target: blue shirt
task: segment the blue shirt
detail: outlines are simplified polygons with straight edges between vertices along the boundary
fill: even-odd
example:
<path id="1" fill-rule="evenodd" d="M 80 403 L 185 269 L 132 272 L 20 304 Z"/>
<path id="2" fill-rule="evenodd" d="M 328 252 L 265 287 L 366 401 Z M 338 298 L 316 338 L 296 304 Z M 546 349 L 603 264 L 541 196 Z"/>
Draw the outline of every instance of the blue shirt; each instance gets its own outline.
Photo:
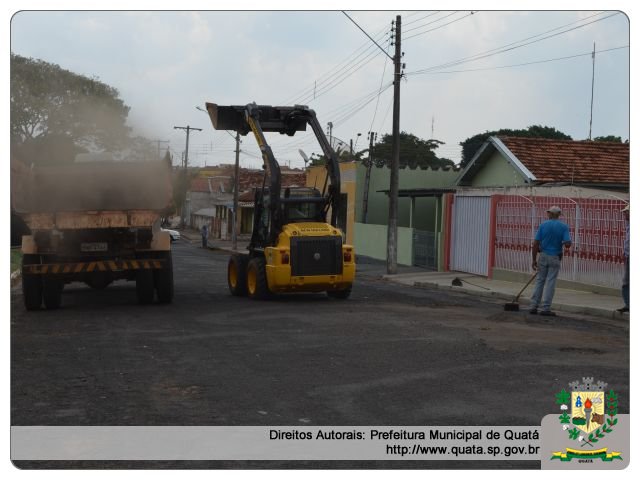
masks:
<path id="1" fill-rule="evenodd" d="M 559 255 L 562 251 L 562 245 L 566 242 L 571 242 L 571 238 L 569 232 L 569 227 L 564 223 L 556 219 L 551 219 L 541 223 L 534 239 L 540 242 L 540 250 L 547 255 Z"/>

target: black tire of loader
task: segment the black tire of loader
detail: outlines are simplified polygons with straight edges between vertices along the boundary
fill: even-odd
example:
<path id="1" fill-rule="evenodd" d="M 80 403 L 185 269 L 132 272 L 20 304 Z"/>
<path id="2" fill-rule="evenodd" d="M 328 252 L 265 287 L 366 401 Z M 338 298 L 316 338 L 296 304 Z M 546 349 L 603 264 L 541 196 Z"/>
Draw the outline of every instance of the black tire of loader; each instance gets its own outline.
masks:
<path id="1" fill-rule="evenodd" d="M 228 285 L 230 292 L 233 296 L 247 296 L 247 271 L 249 260 L 248 254 L 233 254 L 229 259 L 227 271 L 227 275 Z M 236 283 L 235 287 L 233 286 L 230 278 L 232 269 L 235 268 L 236 276 Z"/>
<path id="2" fill-rule="evenodd" d="M 266 263 L 264 257 L 255 257 L 248 262 L 247 273 L 248 278 L 250 270 L 255 270 L 256 276 L 256 287 L 254 293 L 251 293 L 249 288 L 247 292 L 249 297 L 256 300 L 268 300 L 272 295 L 269 289 L 266 274 Z"/>
<path id="3" fill-rule="evenodd" d="M 155 287 L 159 303 L 168 304 L 172 302 L 174 294 L 173 269 L 172 264 L 172 257 L 171 252 L 164 252 L 159 258 L 163 260 L 163 268 L 161 269 L 154 270 L 154 277 Z"/>
<path id="4" fill-rule="evenodd" d="M 153 270 L 149 269 L 139 269 L 136 274 L 136 291 L 138 302 L 141 304 L 149 304 L 153 302 L 154 296 L 154 279 Z"/>
<path id="5" fill-rule="evenodd" d="M 24 303 L 26 310 L 30 311 L 35 310 L 39 310 L 41 307 L 43 294 L 42 277 L 39 275 L 25 275 L 24 273 L 26 265 L 40 264 L 40 255 L 24 254 L 22 260 L 22 290 Z"/>
<path id="6" fill-rule="evenodd" d="M 344 300 L 348 299 L 351 293 L 351 288 L 347 288 L 349 289 L 339 290 L 327 291 L 328 298 Z"/>

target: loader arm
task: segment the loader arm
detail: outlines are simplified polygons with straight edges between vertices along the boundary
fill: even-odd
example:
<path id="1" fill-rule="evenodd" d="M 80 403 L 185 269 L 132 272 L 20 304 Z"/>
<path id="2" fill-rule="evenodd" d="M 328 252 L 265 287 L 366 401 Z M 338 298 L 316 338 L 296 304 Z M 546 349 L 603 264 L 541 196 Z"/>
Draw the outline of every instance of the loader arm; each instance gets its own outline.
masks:
<path id="1" fill-rule="evenodd" d="M 211 103 L 205 104 L 214 128 L 220 130 L 233 130 L 245 136 L 251 130 L 259 146 L 264 163 L 270 177 L 269 185 L 270 197 L 270 211 L 272 220 L 276 228 L 270 233 L 273 241 L 282 227 L 281 198 L 281 174 L 279 165 L 272 151 L 265 138 L 264 132 L 276 132 L 292 136 L 298 131 L 306 131 L 306 124 L 310 125 L 327 161 L 326 166 L 328 177 L 330 181 L 326 198 L 325 213 L 331 206 L 331 226 L 337 226 L 337 215 L 340 209 L 340 174 L 337 156 L 327 139 L 317 119 L 315 112 L 306 106 L 280 107 L 257 105 L 253 103 L 243 106 L 222 106 Z"/>

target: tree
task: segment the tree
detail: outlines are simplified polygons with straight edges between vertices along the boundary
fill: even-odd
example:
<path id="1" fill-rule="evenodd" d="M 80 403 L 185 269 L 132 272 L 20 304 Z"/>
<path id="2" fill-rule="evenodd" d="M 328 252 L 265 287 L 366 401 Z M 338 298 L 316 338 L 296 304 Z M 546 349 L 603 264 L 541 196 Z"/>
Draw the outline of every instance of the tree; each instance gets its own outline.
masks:
<path id="1" fill-rule="evenodd" d="M 491 136 L 501 135 L 506 136 L 541 138 L 564 140 L 573 140 L 570 136 L 551 127 L 537 125 L 533 125 L 525 129 L 502 129 L 495 131 L 489 131 L 471 136 L 459 144 L 462 146 L 462 154 L 461 167 L 465 167 L 471 160 L 483 143 Z"/>
<path id="2" fill-rule="evenodd" d="M 437 157 L 435 152 L 439 146 L 445 143 L 434 139 L 424 140 L 406 132 L 401 132 L 399 136 L 400 146 L 400 161 L 399 166 L 402 168 L 408 166 L 411 168 L 424 168 L 429 167 L 433 168 L 453 166 L 455 164 L 450 160 Z M 380 141 L 374 146 L 375 152 L 374 158 L 379 165 L 391 166 L 392 150 L 392 143 L 393 137 L 389 134 L 385 134 Z"/>
<path id="3" fill-rule="evenodd" d="M 602 136 L 596 137 L 593 140 L 596 142 L 612 142 L 621 143 L 623 142 L 621 137 L 619 136 L 610 135 L 606 136 Z"/>
<path id="4" fill-rule="evenodd" d="M 96 79 L 77 74 L 64 69 L 57 65 L 40 60 L 20 56 L 12 53 L 10 61 L 11 66 L 10 81 L 11 141 L 15 145 L 50 136 L 68 137 L 78 146 L 93 150 L 115 150 L 128 140 L 129 129 L 125 124 L 129 109 L 119 97 L 118 90 Z"/>

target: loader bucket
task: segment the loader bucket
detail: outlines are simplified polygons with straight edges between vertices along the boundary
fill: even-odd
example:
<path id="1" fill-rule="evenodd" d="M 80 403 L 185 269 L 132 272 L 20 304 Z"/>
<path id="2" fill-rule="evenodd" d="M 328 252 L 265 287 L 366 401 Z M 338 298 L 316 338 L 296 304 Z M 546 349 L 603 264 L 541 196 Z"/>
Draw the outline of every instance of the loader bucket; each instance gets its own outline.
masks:
<path id="1" fill-rule="evenodd" d="M 250 129 L 248 124 L 245 119 L 244 107 L 236 106 L 222 106 L 212 103 L 206 103 L 206 108 L 212 123 L 215 130 L 227 130 L 236 131 L 243 135 L 246 135 Z"/>
<path id="2" fill-rule="evenodd" d="M 246 113 L 250 110 L 259 117 L 262 132 L 275 132 L 292 136 L 299 131 L 305 131 L 308 119 L 312 112 L 305 106 L 293 107 L 278 107 L 252 104 L 245 106 L 222 106 L 212 103 L 206 103 L 206 107 L 215 130 L 234 130 L 245 136 L 251 129 L 245 118 Z"/>

